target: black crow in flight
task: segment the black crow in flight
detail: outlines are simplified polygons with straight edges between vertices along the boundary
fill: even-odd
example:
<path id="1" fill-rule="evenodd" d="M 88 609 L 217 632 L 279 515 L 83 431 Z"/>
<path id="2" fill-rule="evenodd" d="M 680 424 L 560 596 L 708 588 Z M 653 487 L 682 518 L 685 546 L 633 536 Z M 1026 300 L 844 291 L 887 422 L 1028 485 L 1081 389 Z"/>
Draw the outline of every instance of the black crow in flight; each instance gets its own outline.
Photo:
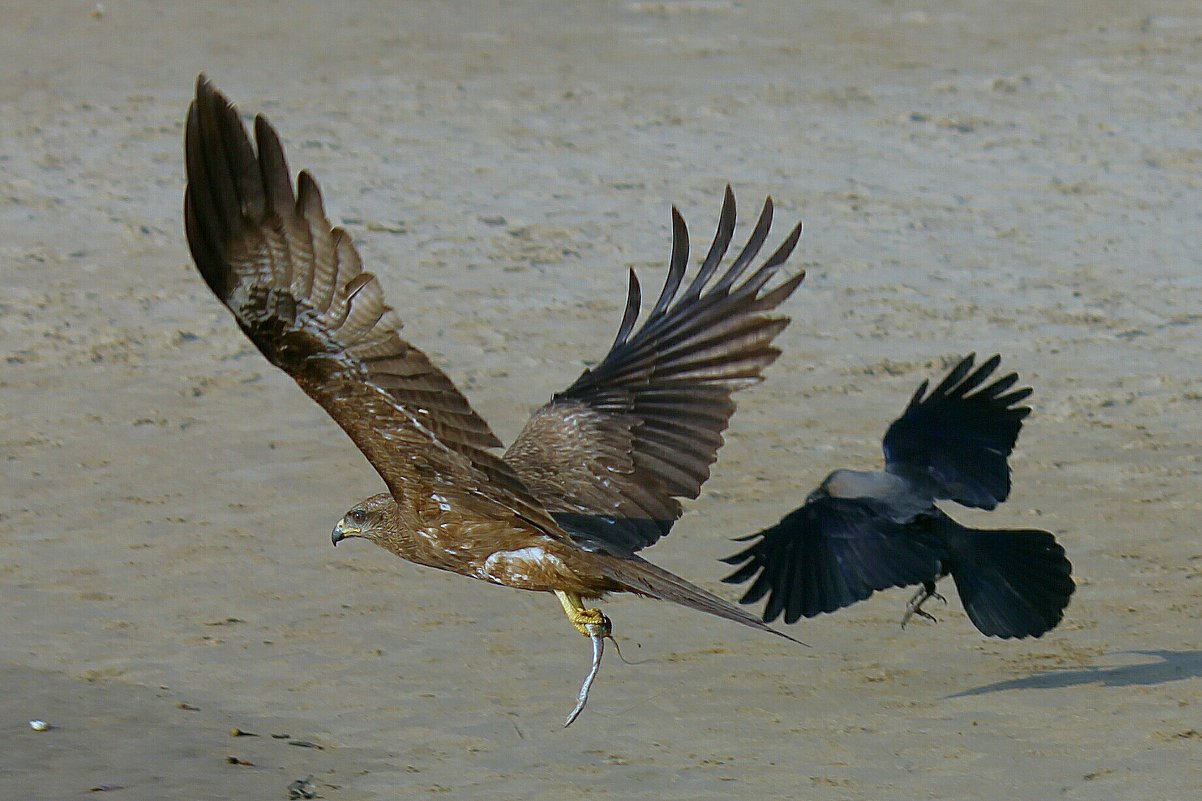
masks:
<path id="1" fill-rule="evenodd" d="M 937 500 L 951 500 L 968 507 L 992 509 L 1007 498 L 1011 487 L 1008 460 L 1029 407 L 1017 405 L 1033 393 L 1030 387 L 1014 389 L 1019 377 L 1012 372 L 985 386 L 1001 361 L 996 354 L 974 370 L 974 355 L 969 355 L 930 393 L 924 380 L 901 417 L 890 426 L 883 440 L 885 470 L 872 472 L 836 470 L 800 506 L 775 525 L 741 540 L 756 540 L 749 548 L 722 561 L 741 567 L 723 581 L 736 584 L 755 579 L 741 600 L 746 605 L 768 598 L 762 619 L 770 623 L 783 613 L 787 624 L 867 599 L 873 592 L 895 586 L 922 585 L 908 604 L 902 625 L 914 614 L 934 620 L 921 606 L 936 594 L 936 581 L 950 573 L 969 618 L 984 635 L 1005 638 L 1039 637 L 1059 623 L 1075 587 L 1068 558 L 1051 533 L 1037 529 L 983 530 L 962 526 L 935 506 Z"/>

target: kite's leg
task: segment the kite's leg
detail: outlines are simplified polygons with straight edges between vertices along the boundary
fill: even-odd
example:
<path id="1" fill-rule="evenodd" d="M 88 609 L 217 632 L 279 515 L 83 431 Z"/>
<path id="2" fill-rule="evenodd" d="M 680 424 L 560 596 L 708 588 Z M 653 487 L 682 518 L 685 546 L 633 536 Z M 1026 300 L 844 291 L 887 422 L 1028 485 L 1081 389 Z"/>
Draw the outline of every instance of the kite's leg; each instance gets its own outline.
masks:
<path id="1" fill-rule="evenodd" d="M 917 616 L 934 622 L 938 622 L 934 616 L 922 609 L 923 604 L 929 599 L 934 598 L 947 604 L 947 599 L 936 591 L 936 585 L 934 581 L 924 581 L 922 586 L 914 595 L 907 604 L 907 610 L 901 621 L 901 627 L 904 628 L 912 616 Z"/>
<path id="2" fill-rule="evenodd" d="M 590 637 L 594 636 L 592 627 L 596 626 L 602 629 L 601 637 L 608 637 L 612 631 L 610 621 L 598 608 L 585 608 L 579 595 L 575 593 L 556 590 L 555 594 L 559 600 L 569 620 L 573 625 L 583 636 Z"/>
<path id="3" fill-rule="evenodd" d="M 590 690 L 598 674 L 603 654 L 604 639 L 611 635 L 611 622 L 598 608 L 584 609 L 580 596 L 574 593 L 555 591 L 570 622 L 584 635 L 590 638 L 593 648 L 593 655 L 591 668 L 581 687 L 576 705 L 569 714 L 564 724 L 565 728 L 571 725 L 583 710 L 588 700 Z"/>

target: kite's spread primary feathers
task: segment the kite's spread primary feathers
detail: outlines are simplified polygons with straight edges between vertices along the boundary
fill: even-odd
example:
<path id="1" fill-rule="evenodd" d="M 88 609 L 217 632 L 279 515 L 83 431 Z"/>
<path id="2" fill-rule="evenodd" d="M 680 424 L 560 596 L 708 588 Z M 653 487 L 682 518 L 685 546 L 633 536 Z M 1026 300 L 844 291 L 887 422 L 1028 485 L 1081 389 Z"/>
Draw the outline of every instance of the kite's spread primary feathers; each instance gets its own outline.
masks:
<path id="1" fill-rule="evenodd" d="M 779 635 L 759 619 L 638 557 L 635 552 L 666 535 L 681 512 L 680 498 L 697 498 L 734 409 L 732 392 L 757 380 L 780 353 L 771 343 L 789 321 L 771 312 L 800 286 L 803 272 L 770 286 L 800 237 L 800 224 L 764 263 L 745 277 L 769 233 L 773 206 L 768 200 L 747 245 L 725 270 L 720 269 L 735 226 L 735 201 L 728 187 L 715 240 L 697 274 L 684 286 L 689 252 L 685 222 L 673 208 L 673 247 L 667 278 L 657 301 L 640 325 L 640 287 L 632 271 L 626 309 L 615 343 L 602 361 L 536 412 L 503 457 L 491 450 L 502 444 L 447 376 L 400 336 L 401 322 L 385 303 L 378 278 L 366 271 L 348 234 L 328 221 L 316 181 L 301 171 L 295 190 L 277 133 L 262 116 L 255 118 L 253 145 L 233 105 L 201 76 L 187 119 L 185 220 L 188 241 L 199 273 L 263 355 L 295 380 L 346 432 L 383 478 L 388 491 L 361 502 L 340 521 L 332 538 L 364 537 L 409 561 L 520 589 L 555 592 L 576 628 L 593 637 L 596 659 L 609 622 L 596 610 L 584 609 L 580 600 L 624 591 L 667 600 Z"/>

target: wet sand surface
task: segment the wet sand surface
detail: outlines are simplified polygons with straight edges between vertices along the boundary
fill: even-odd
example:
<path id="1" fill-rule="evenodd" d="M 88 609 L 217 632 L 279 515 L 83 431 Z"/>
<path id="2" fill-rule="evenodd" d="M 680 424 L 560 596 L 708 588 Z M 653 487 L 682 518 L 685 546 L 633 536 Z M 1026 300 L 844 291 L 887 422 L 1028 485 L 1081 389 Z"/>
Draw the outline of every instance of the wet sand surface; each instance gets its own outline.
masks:
<path id="1" fill-rule="evenodd" d="M 1194 2 L 986 3 L 793 2 L 161 3 L 112 1 L 99 13 L 86 3 L 7 4 L 0 12 L 0 439 L 0 682 L 0 796 L 28 799 L 286 799 L 289 782 L 309 776 L 326 799 L 445 798 L 1183 799 L 1202 792 L 1202 542 L 1198 532 L 1202 386 L 1202 12 Z M 629 265 L 656 290 L 669 252 L 669 205 L 678 204 L 704 253 L 727 181 L 740 199 L 739 243 L 766 193 L 778 203 L 772 248 L 798 218 L 807 228 L 791 266 L 808 270 L 767 382 L 744 393 L 707 491 L 648 558 L 721 594 L 731 538 L 777 521 L 833 467 L 878 465 L 880 437 L 919 383 L 965 352 L 998 353 L 1037 390 L 1015 459 L 1012 499 L 992 514 L 948 510 L 974 525 L 1047 527 L 1066 545 L 1080 586 L 1062 626 L 1036 642 L 982 639 L 949 588 L 939 623 L 897 628 L 908 590 L 885 592 L 849 610 L 789 628 L 809 649 L 664 604 L 620 597 L 606 605 L 632 667 L 609 656 L 584 717 L 561 730 L 589 657 L 553 600 L 417 568 L 360 542 L 332 551 L 328 531 L 347 508 L 383 484 L 325 414 L 255 352 L 192 269 L 182 234 L 182 117 L 202 69 L 248 113 L 264 111 L 280 129 L 294 169 L 310 168 L 406 323 L 406 335 L 442 365 L 507 442 L 531 410 L 603 354 L 619 321 Z"/>

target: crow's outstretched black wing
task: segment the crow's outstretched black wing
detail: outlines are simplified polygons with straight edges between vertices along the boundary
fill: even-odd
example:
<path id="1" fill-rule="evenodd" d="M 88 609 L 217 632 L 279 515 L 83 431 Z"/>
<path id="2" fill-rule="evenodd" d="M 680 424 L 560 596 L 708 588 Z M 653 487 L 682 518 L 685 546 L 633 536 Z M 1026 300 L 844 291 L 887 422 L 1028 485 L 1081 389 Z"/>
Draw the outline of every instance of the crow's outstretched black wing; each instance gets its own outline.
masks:
<path id="1" fill-rule="evenodd" d="M 1019 379 L 1015 373 L 1010 373 L 985 386 L 1000 363 L 1000 356 L 995 355 L 973 370 L 975 356 L 971 353 L 961 361 L 935 389 L 927 394 L 928 382 L 924 381 L 912 398 L 903 415 L 889 427 L 883 442 L 887 471 L 916 480 L 916 486 L 929 488 L 934 499 L 948 499 L 970 507 L 992 509 L 1007 498 L 1010 490 L 1010 470 L 1007 462 L 1030 408 L 1016 405 L 1033 394 L 1029 386 L 1011 391 Z"/>
<path id="2" fill-rule="evenodd" d="M 762 618 L 769 623 L 784 613 L 786 623 L 830 612 L 868 598 L 874 591 L 920 583 L 938 577 L 944 550 L 928 532 L 925 516 L 901 524 L 890 518 L 884 508 L 868 500 L 821 497 L 806 503 L 771 527 L 741 540 L 757 540 L 747 549 L 721 561 L 742 567 L 722 581 L 734 584 L 756 579 L 740 601 L 748 605 L 769 596 Z"/>

